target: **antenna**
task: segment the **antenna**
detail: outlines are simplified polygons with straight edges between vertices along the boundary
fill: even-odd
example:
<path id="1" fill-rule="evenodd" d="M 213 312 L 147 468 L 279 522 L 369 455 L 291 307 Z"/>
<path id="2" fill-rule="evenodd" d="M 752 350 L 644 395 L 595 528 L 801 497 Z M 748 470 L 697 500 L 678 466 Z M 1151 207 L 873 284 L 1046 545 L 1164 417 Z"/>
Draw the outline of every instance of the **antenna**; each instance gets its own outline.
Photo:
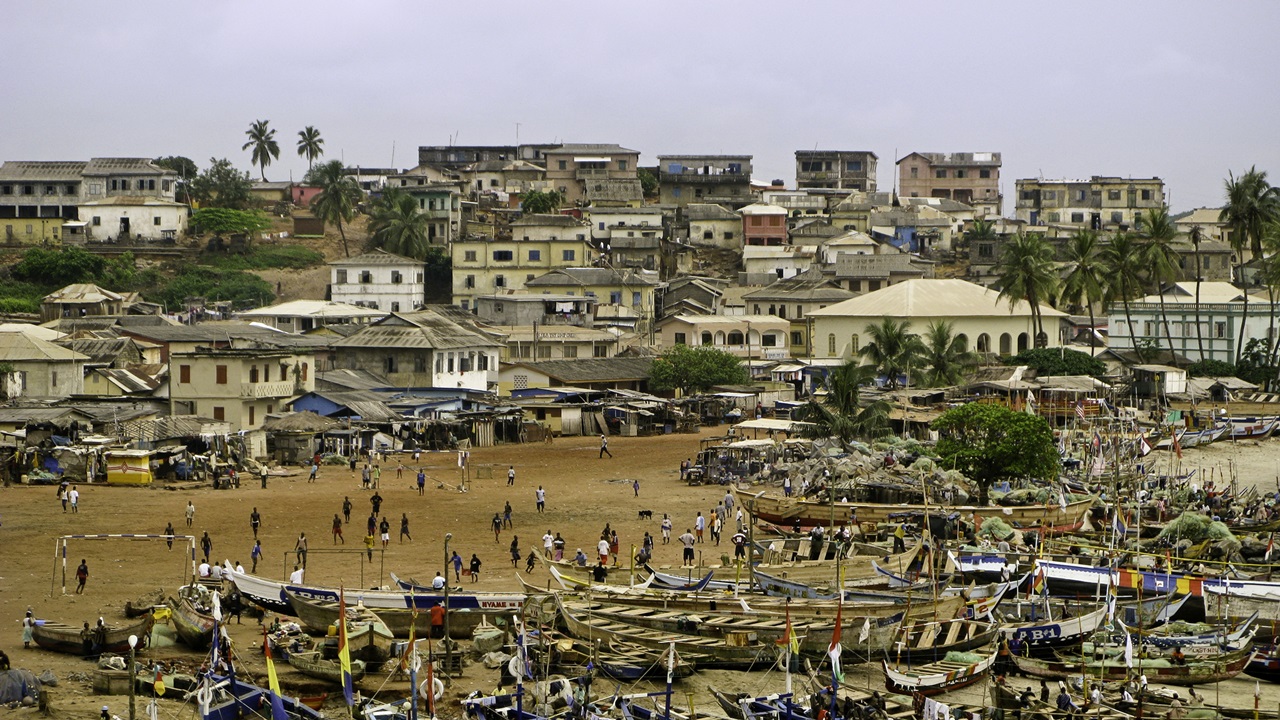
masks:
<path id="1" fill-rule="evenodd" d="M 516 144 L 519 145 L 520 141 L 520 128 L 523 123 L 515 122 L 516 136 Z"/>
<path id="2" fill-rule="evenodd" d="M 394 139 L 393 142 L 391 156 L 391 162 L 390 167 L 394 169 L 395 167 L 395 156 L 396 144 Z"/>

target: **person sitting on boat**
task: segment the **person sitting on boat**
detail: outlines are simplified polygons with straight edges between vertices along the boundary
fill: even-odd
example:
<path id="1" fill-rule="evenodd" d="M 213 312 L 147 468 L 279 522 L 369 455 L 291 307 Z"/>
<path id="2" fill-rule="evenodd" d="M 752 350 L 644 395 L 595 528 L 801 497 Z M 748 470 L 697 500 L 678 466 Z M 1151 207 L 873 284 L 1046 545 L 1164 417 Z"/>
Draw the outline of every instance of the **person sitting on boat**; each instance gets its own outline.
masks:
<path id="1" fill-rule="evenodd" d="M 1170 720 L 1180 720 L 1185 717 L 1185 712 L 1178 693 L 1175 692 L 1172 699 L 1169 704 L 1169 710 L 1165 716 Z"/>
<path id="2" fill-rule="evenodd" d="M 1205 707 L 1205 701 L 1204 697 L 1196 692 L 1193 686 L 1188 688 L 1190 696 L 1187 704 L 1192 708 L 1197 709 Z"/>
<path id="3" fill-rule="evenodd" d="M 1130 691 L 1130 686 L 1126 683 L 1122 688 L 1121 700 L 1122 704 L 1129 705 L 1134 703 L 1135 701 L 1131 692 Z"/>
<path id="4" fill-rule="evenodd" d="M 1186 664 L 1186 659 L 1185 655 L 1180 647 L 1175 647 L 1169 658 L 1173 664 L 1181 666 Z"/>
<path id="5" fill-rule="evenodd" d="M 438 571 L 432 582 L 432 588 L 437 591 L 441 591 L 445 588 L 446 581 L 442 574 Z"/>
<path id="6" fill-rule="evenodd" d="M 575 564 L 579 567 L 585 567 L 588 559 L 584 552 L 581 548 L 578 548 L 574 560 Z"/>
<path id="7" fill-rule="evenodd" d="M 1062 685 L 1058 696 L 1056 700 L 1056 706 L 1058 710 L 1066 714 L 1068 717 L 1073 715 L 1080 710 L 1071 697 L 1067 690 L 1065 685 Z"/>

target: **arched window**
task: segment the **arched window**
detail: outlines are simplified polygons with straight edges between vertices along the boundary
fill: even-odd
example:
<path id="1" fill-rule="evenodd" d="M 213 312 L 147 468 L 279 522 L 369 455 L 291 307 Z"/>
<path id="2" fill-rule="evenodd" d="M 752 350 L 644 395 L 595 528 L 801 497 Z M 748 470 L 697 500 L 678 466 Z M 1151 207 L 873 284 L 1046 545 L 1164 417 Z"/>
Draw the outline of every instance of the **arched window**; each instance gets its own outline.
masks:
<path id="1" fill-rule="evenodd" d="M 859 352 L 860 348 L 860 343 L 858 334 L 853 334 L 851 337 L 850 353 L 855 355 Z"/>
<path id="2" fill-rule="evenodd" d="M 828 353 L 831 357 L 836 355 L 836 337 L 834 333 L 828 335 Z"/>
<path id="3" fill-rule="evenodd" d="M 1008 333 L 1003 333 L 1000 337 L 1000 344 L 999 351 L 1000 355 L 1005 356 L 1012 354 L 1012 336 Z"/>
<path id="4" fill-rule="evenodd" d="M 979 335 L 977 342 L 977 352 L 982 353 L 991 353 L 990 342 L 990 336 L 985 333 Z"/>
<path id="5" fill-rule="evenodd" d="M 1024 351 L 1028 349 L 1029 337 L 1027 333 L 1020 333 L 1018 337 L 1018 352 Z"/>
<path id="6" fill-rule="evenodd" d="M 715 335 L 715 340 L 714 344 L 717 345 L 722 346 L 726 344 L 726 336 L 724 331 L 717 331 Z"/>
<path id="7" fill-rule="evenodd" d="M 308 378 L 309 364 L 305 362 L 301 366 L 301 380 L 305 382 Z"/>
<path id="8" fill-rule="evenodd" d="M 712 345 L 712 333 L 709 331 L 703 331 L 701 334 L 701 344 L 706 346 Z"/>
<path id="9" fill-rule="evenodd" d="M 745 344 L 743 333 L 737 330 L 733 330 L 728 333 L 727 338 L 727 344 L 731 346 L 739 346 Z"/>
<path id="10" fill-rule="evenodd" d="M 955 339 L 961 350 L 967 352 L 969 348 L 969 342 L 966 334 L 961 333 L 957 335 Z"/>

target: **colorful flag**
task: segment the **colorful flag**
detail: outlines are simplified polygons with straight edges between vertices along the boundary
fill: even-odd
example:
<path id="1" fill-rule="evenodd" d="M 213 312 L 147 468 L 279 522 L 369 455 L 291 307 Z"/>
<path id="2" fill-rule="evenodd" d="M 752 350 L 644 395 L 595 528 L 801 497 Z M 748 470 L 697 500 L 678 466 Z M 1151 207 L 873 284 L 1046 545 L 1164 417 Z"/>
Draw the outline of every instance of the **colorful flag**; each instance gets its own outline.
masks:
<path id="1" fill-rule="evenodd" d="M 837 607 L 837 613 L 832 640 L 828 649 L 828 653 L 831 662 L 833 679 L 838 682 L 843 679 L 840 662 L 842 651 L 841 639 L 842 629 L 842 602 Z"/>
<path id="2" fill-rule="evenodd" d="M 1117 538 L 1124 537 L 1127 533 L 1127 527 L 1123 521 L 1121 513 L 1117 510 L 1113 518 L 1113 529 Z"/>
<path id="3" fill-rule="evenodd" d="M 1045 571 L 1042 565 L 1037 562 L 1033 571 L 1032 582 L 1029 594 L 1029 598 L 1037 594 L 1041 594 L 1045 592 L 1047 584 L 1046 580 Z"/>
<path id="4" fill-rule="evenodd" d="M 341 674 L 344 699 L 348 707 L 353 707 L 354 701 L 353 680 L 350 653 L 347 635 L 347 627 L 345 607 L 345 593 L 344 588 L 340 587 L 338 630 L 338 656 Z"/>
<path id="5" fill-rule="evenodd" d="M 1140 438 L 1140 443 L 1141 457 L 1144 457 L 1151 453 L 1153 449 L 1151 445 L 1147 440 L 1146 436 L 1142 435 Z"/>
<path id="6" fill-rule="evenodd" d="M 1124 659 L 1126 667 L 1133 668 L 1133 646 L 1130 634 L 1126 630 L 1125 637 Z"/>
<path id="7" fill-rule="evenodd" d="M 288 720 L 288 715 L 284 707 L 280 687 L 271 654 L 270 647 L 265 634 L 267 629 L 264 626 L 264 637 L 263 646 L 268 679 L 273 720 Z"/>
<path id="8" fill-rule="evenodd" d="M 1182 459 L 1182 449 L 1179 440 L 1179 433 L 1174 429 L 1172 436 L 1172 447 L 1176 455 L 1180 459 Z"/>
<path id="9" fill-rule="evenodd" d="M 158 696 L 163 696 L 165 691 L 165 687 L 159 667 L 157 667 L 153 686 L 155 695 Z"/>
<path id="10" fill-rule="evenodd" d="M 1082 401 L 1077 401 L 1075 408 L 1075 412 L 1078 418 L 1082 421 L 1086 420 L 1086 415 L 1084 409 Z"/>
<path id="11" fill-rule="evenodd" d="M 781 646 L 786 646 L 791 656 L 794 657 L 799 654 L 799 642 L 792 625 L 790 614 L 789 602 L 786 607 L 786 620 L 784 636 L 775 643 Z"/>
<path id="12" fill-rule="evenodd" d="M 1264 561 L 1270 562 L 1274 543 L 1274 531 L 1270 535 L 1267 547 L 1264 556 Z"/>

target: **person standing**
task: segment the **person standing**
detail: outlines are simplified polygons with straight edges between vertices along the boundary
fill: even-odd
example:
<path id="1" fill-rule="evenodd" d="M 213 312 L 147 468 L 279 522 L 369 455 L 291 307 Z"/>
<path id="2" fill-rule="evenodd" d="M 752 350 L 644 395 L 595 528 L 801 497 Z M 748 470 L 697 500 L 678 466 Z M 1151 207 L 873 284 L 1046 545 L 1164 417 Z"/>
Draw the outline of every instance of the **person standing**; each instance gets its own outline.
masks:
<path id="1" fill-rule="evenodd" d="M 375 493 L 370 498 L 372 509 L 372 513 L 375 515 L 379 515 L 381 506 L 383 500 L 382 496 L 375 489 Z"/>
<path id="2" fill-rule="evenodd" d="M 746 535 L 739 530 L 731 538 L 731 542 L 734 547 L 734 555 L 735 561 L 740 561 L 745 559 L 745 551 L 747 539 Z"/>
<path id="3" fill-rule="evenodd" d="M 545 501 L 546 493 L 542 486 L 540 485 L 535 492 L 536 502 L 536 508 L 538 513 L 543 513 L 545 509 Z"/>
<path id="4" fill-rule="evenodd" d="M 373 553 L 375 546 L 375 538 L 371 530 L 365 537 L 364 542 L 366 549 L 368 560 L 372 561 L 373 557 Z"/>
<path id="5" fill-rule="evenodd" d="M 613 530 L 610 535 L 609 540 L 609 551 L 612 556 L 614 565 L 616 568 L 620 552 L 620 541 L 616 530 Z"/>
<path id="6" fill-rule="evenodd" d="M 513 465 L 509 466 L 507 484 L 509 486 L 514 486 L 515 482 L 516 473 Z"/>
<path id="7" fill-rule="evenodd" d="M 371 513 L 367 520 L 367 534 L 371 535 L 375 535 L 377 530 L 377 516 Z"/>
<path id="8" fill-rule="evenodd" d="M 384 549 L 389 545 L 389 536 L 390 524 L 386 517 L 383 516 L 379 525 L 380 537 L 382 545 Z"/>
<path id="9" fill-rule="evenodd" d="M 697 514 L 695 521 L 694 528 L 696 532 L 696 542 L 702 543 L 704 539 L 704 532 L 706 525 L 706 520 L 700 511 Z"/>
<path id="10" fill-rule="evenodd" d="M 783 491 L 785 497 L 790 497 L 792 492 L 792 487 L 791 480 L 789 476 L 785 476 L 783 480 Z"/>
<path id="11" fill-rule="evenodd" d="M 307 566 L 308 542 L 304 532 L 300 534 L 295 546 L 295 551 L 298 563 L 304 570 Z"/>
<path id="12" fill-rule="evenodd" d="M 512 515 L 512 508 L 510 502 L 506 501 L 504 506 L 503 515 L 503 524 L 504 528 L 513 528 Z"/>
<path id="13" fill-rule="evenodd" d="M 715 545 L 719 546 L 723 528 L 723 519 L 721 515 L 717 514 L 713 519 L 711 526 L 711 532 Z"/>
<path id="14" fill-rule="evenodd" d="M 260 558 L 263 556 L 263 551 L 259 540 L 255 540 L 254 546 L 251 551 L 251 573 L 256 573 L 256 567 Z"/>
<path id="15" fill-rule="evenodd" d="M 27 610 L 25 616 L 22 621 L 22 638 L 24 649 L 30 649 L 35 625 L 35 621 L 31 610 Z"/>
<path id="16" fill-rule="evenodd" d="M 613 456 L 608 447 L 608 440 L 606 435 L 601 434 L 600 439 L 600 449 L 598 459 L 602 459 L 607 453 L 612 460 Z"/>
<path id="17" fill-rule="evenodd" d="M 420 496 L 425 494 L 425 489 L 426 477 L 423 468 L 419 467 L 416 478 L 418 493 Z"/>
<path id="18" fill-rule="evenodd" d="M 565 541 L 558 532 L 557 532 L 553 541 L 553 546 L 554 554 L 553 559 L 558 562 L 563 560 L 564 550 L 566 544 Z"/>
<path id="19" fill-rule="evenodd" d="M 517 567 L 519 561 L 521 557 L 521 554 L 519 546 L 518 535 L 513 535 L 509 550 L 511 562 L 513 568 Z"/>
<path id="20" fill-rule="evenodd" d="M 77 585 L 76 594 L 82 594 L 85 588 L 85 587 L 89 573 L 86 560 L 83 558 L 76 571 Z"/>
<path id="21" fill-rule="evenodd" d="M 668 514 L 664 514 L 661 524 L 661 530 L 663 539 L 662 541 L 664 545 L 670 543 L 672 527 L 672 522 Z"/>
<path id="22" fill-rule="evenodd" d="M 461 556 L 455 551 L 453 551 L 451 559 L 455 574 L 455 582 L 460 582 L 460 573 L 463 563 Z"/>
<path id="23" fill-rule="evenodd" d="M 409 520 L 407 517 L 407 513 L 402 513 L 402 517 L 400 521 L 399 542 L 403 543 L 406 537 L 412 542 L 412 540 L 409 529 Z"/>
<path id="24" fill-rule="evenodd" d="M 495 513 L 491 521 L 491 528 L 494 533 L 496 543 L 500 541 L 500 535 L 503 525 L 502 520 L 499 513 Z"/>
<path id="25" fill-rule="evenodd" d="M 638 497 L 640 486 L 640 482 L 638 479 L 634 479 L 632 485 L 633 489 L 634 497 Z"/>
<path id="26" fill-rule="evenodd" d="M 295 585 L 301 585 L 304 581 L 304 569 L 299 567 L 297 564 L 290 575 L 289 582 Z"/>
<path id="27" fill-rule="evenodd" d="M 332 524 L 332 528 L 333 544 L 337 544 L 340 542 L 345 545 L 345 540 L 342 529 L 343 521 L 336 512 Z"/>
<path id="28" fill-rule="evenodd" d="M 185 510 L 185 521 L 188 528 L 192 527 L 195 513 L 195 507 L 190 499 Z"/>
<path id="29" fill-rule="evenodd" d="M 432 637 L 438 639 L 443 638 L 444 623 L 446 611 L 443 604 L 438 603 L 430 608 L 429 612 Z"/>
<path id="30" fill-rule="evenodd" d="M 200 542 L 200 544 L 203 554 L 204 560 L 208 562 L 211 554 L 212 544 L 211 538 L 209 536 L 206 530 L 202 535 Z"/>
<path id="31" fill-rule="evenodd" d="M 352 506 L 349 496 L 344 496 L 344 500 L 342 506 L 342 512 L 346 523 L 349 523 L 351 514 Z"/>
<path id="32" fill-rule="evenodd" d="M 380 464 L 375 464 L 373 468 L 372 482 L 372 486 L 375 491 L 379 488 L 380 484 L 380 480 L 381 474 Z"/>
<path id="33" fill-rule="evenodd" d="M 173 527 L 171 522 L 167 522 L 164 534 L 167 536 L 166 541 L 169 550 L 172 550 L 173 542 L 173 537 L 175 534 L 175 530 Z"/>
<path id="34" fill-rule="evenodd" d="M 403 479 L 403 472 L 405 467 L 402 461 L 398 459 L 396 470 L 396 476 L 397 480 Z"/>
<path id="35" fill-rule="evenodd" d="M 72 485 L 68 493 L 68 497 L 72 514 L 78 513 L 78 501 L 80 494 L 76 486 Z"/>
<path id="36" fill-rule="evenodd" d="M 694 549 L 694 544 L 698 541 L 688 528 L 685 533 L 681 535 L 678 539 L 683 546 L 682 559 L 683 564 L 689 566 L 693 565 L 695 556 Z"/>
<path id="37" fill-rule="evenodd" d="M 479 574 L 481 567 L 481 562 L 477 555 L 473 553 L 470 560 L 469 567 L 473 584 L 478 581 Z"/>
<path id="38" fill-rule="evenodd" d="M 599 564 L 602 566 L 607 565 L 609 560 L 610 544 L 608 538 L 602 535 L 601 539 L 597 542 L 597 547 L 599 559 Z"/>
<path id="39" fill-rule="evenodd" d="M 261 489 L 267 489 L 268 469 L 267 465 L 263 463 L 260 467 L 260 471 Z"/>
<path id="40" fill-rule="evenodd" d="M 545 556 L 551 559 L 554 545 L 554 536 L 549 528 L 542 538 Z"/>
<path id="41" fill-rule="evenodd" d="M 64 485 L 60 487 L 58 495 L 64 513 L 68 512 L 69 491 L 67 486 Z"/>
<path id="42" fill-rule="evenodd" d="M 370 466 L 366 464 L 362 467 L 361 473 L 362 489 L 368 489 L 370 486 L 372 476 Z"/>
<path id="43" fill-rule="evenodd" d="M 258 509 L 254 507 L 250 516 L 250 524 L 254 538 L 257 539 L 260 525 L 261 523 L 261 517 Z"/>
<path id="44" fill-rule="evenodd" d="M 308 481 L 308 483 L 315 483 L 317 478 L 318 470 L 318 462 L 313 461 L 310 467 L 310 471 Z"/>

